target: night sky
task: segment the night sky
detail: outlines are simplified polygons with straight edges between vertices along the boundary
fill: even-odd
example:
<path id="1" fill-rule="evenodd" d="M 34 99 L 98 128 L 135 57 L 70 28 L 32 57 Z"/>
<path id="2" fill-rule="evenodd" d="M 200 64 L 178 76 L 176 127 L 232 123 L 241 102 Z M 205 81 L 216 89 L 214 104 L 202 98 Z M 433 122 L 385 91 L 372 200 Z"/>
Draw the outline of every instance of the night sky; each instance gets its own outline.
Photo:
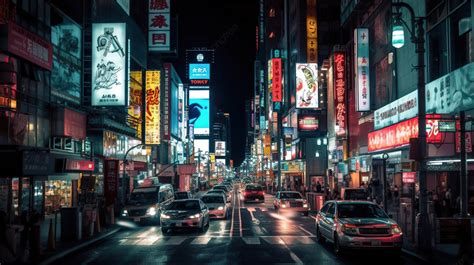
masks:
<path id="1" fill-rule="evenodd" d="M 255 40 L 259 0 L 202 0 L 198 1 L 172 1 L 173 12 L 179 16 L 179 60 L 174 64 L 183 80 L 185 76 L 185 50 L 197 47 L 215 48 L 215 63 L 211 73 L 212 84 L 211 91 L 211 102 L 216 110 L 220 109 L 225 112 L 229 112 L 231 118 L 232 144 L 232 157 L 235 167 L 239 165 L 244 157 L 246 140 L 245 109 L 245 100 L 251 98 L 253 89 L 253 66 L 255 58 Z"/>

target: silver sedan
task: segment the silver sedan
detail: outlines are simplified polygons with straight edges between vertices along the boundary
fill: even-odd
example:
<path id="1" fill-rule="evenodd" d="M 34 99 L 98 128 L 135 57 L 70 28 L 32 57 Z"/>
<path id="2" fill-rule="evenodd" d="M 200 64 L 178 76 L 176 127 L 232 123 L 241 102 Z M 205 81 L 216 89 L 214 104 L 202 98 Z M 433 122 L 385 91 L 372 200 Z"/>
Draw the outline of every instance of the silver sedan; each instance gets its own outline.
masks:
<path id="1" fill-rule="evenodd" d="M 377 205 L 371 202 L 357 201 L 327 201 L 316 216 L 316 234 L 318 241 L 323 242 L 326 240 L 333 242 L 334 250 L 337 254 L 341 253 L 344 249 L 370 249 L 389 250 L 394 254 L 399 255 L 403 244 L 403 234 L 401 229 L 398 224 L 387 215 L 384 210 Z"/>
<path id="2" fill-rule="evenodd" d="M 205 228 L 209 226 L 209 212 L 208 208 L 201 200 L 197 199 L 187 199 L 183 200 L 179 200 L 173 201 L 164 211 L 163 209 L 160 216 L 161 226 L 161 230 L 165 235 L 169 230 L 183 228 L 198 228 L 201 232 L 205 232 Z"/>

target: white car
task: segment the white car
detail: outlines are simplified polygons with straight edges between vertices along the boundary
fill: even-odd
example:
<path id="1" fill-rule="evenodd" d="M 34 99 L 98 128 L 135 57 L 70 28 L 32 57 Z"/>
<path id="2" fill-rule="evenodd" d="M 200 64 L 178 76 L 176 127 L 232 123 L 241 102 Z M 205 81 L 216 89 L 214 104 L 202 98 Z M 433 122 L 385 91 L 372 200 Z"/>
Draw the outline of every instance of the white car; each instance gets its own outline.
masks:
<path id="1" fill-rule="evenodd" d="M 209 210 L 209 217 L 212 218 L 220 218 L 227 219 L 229 206 L 224 195 L 220 194 L 205 194 L 201 199 L 201 201 L 205 203 L 207 206 Z"/>

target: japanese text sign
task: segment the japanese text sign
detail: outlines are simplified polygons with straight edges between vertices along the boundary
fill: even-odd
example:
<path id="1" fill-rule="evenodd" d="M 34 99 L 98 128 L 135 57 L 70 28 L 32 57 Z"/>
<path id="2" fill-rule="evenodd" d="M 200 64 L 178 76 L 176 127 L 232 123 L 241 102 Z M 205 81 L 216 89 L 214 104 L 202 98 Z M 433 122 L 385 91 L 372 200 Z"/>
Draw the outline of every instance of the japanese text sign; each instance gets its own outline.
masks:
<path id="1" fill-rule="evenodd" d="M 146 109 L 145 138 L 145 144 L 160 144 L 160 80 L 160 71 L 148 70 L 150 71 L 146 71 Z"/>
<path id="2" fill-rule="evenodd" d="M 354 62 L 355 66 L 355 82 L 356 104 L 356 110 L 361 112 L 370 111 L 370 82 L 369 65 L 370 67 L 369 58 L 369 32 L 367 28 L 356 28 L 354 31 L 354 46 L 355 58 Z"/>
<path id="3" fill-rule="evenodd" d="M 163 51 L 165 52 L 170 51 L 170 32 L 171 28 L 170 9 L 170 0 L 148 0 L 148 8 L 149 12 L 148 19 L 148 46 L 150 51 Z"/>
<path id="4" fill-rule="evenodd" d="M 281 102 L 282 100 L 282 63 L 281 58 L 276 58 L 272 59 L 272 101 L 275 102 Z"/>
<path id="5" fill-rule="evenodd" d="M 336 123 L 339 127 L 336 127 L 336 135 L 341 136 L 346 134 L 347 127 L 346 114 L 347 109 L 346 106 L 346 93 L 345 70 L 345 54 L 341 52 L 336 52 L 334 55 L 334 91 L 335 113 L 335 117 Z"/>

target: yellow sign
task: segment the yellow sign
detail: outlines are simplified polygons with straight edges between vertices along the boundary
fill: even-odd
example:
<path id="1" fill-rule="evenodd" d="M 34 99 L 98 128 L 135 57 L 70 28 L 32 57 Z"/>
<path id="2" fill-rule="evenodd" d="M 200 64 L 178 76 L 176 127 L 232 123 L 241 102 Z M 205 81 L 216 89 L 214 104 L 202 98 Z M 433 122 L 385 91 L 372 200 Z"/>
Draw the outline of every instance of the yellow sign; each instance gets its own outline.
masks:
<path id="1" fill-rule="evenodd" d="M 160 71 L 146 71 L 146 113 L 145 136 L 145 144 L 160 144 Z"/>
<path id="2" fill-rule="evenodd" d="M 210 153 L 210 159 L 211 163 L 215 163 L 216 162 L 215 158 L 215 154 L 214 153 Z"/>
<path id="3" fill-rule="evenodd" d="M 133 118 L 132 125 L 136 130 L 136 134 L 137 138 L 141 139 L 142 135 L 142 120 L 141 116 L 142 112 L 142 71 L 130 71 L 130 91 L 129 95 L 130 100 L 128 110 L 128 114 Z"/>
<path id="4" fill-rule="evenodd" d="M 306 19 L 307 33 L 307 63 L 317 63 L 318 48 L 317 44 L 318 30 L 316 12 L 316 5 L 317 0 L 307 0 L 307 15 Z"/>

